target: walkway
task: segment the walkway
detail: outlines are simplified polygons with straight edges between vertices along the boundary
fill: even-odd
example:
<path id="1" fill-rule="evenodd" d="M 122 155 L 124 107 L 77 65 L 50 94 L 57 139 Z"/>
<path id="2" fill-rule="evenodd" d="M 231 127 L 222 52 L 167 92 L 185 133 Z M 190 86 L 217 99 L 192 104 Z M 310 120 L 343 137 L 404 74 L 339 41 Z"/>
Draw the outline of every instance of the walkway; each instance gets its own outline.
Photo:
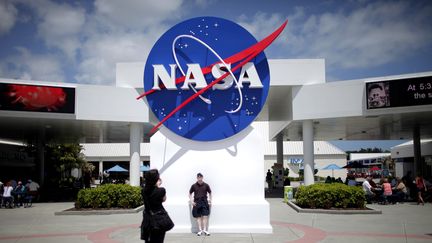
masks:
<path id="1" fill-rule="evenodd" d="M 252 242 L 273 243 L 284 242 L 306 243 L 323 242 L 332 242 L 367 243 L 371 242 L 390 243 L 421 243 L 432 242 L 432 227 L 431 223 L 432 209 L 432 203 L 421 206 L 411 203 L 392 205 L 371 205 L 371 207 L 382 210 L 383 214 L 379 215 L 337 215 L 315 214 L 299 214 L 283 203 L 281 198 L 269 198 L 271 209 L 271 222 L 274 230 L 274 234 L 213 234 L 208 237 L 203 236 L 198 237 L 193 234 L 167 234 L 165 242 L 191 243 L 196 242 L 222 242 L 227 243 L 232 242 L 241 243 Z M 141 214 L 113 215 L 63 216 L 54 216 L 54 212 L 72 207 L 72 203 L 34 203 L 32 208 L 0 209 L 0 243 L 25 243 L 29 242 L 44 243 L 70 243 L 74 242 L 115 243 L 123 242 L 132 243 L 140 242 L 138 225 L 141 220 Z"/>

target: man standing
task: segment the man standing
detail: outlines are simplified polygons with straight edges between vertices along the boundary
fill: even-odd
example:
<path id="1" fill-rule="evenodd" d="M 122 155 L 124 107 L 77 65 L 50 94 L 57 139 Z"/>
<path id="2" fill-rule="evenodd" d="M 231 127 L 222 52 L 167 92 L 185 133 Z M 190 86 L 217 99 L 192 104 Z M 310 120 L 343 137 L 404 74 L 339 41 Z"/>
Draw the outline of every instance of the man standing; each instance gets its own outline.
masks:
<path id="1" fill-rule="evenodd" d="M 271 173 L 269 168 L 266 175 L 266 181 L 268 185 L 268 190 L 266 191 L 270 192 L 272 188 L 272 178 L 273 176 L 272 171 Z"/>
<path id="2" fill-rule="evenodd" d="M 212 200 L 211 190 L 209 185 L 203 181 L 203 176 L 201 173 L 197 173 L 197 182 L 192 185 L 189 191 L 189 196 L 191 204 L 193 205 L 192 212 L 193 217 L 197 219 L 199 230 L 196 236 L 200 236 L 204 234 L 209 237 L 210 233 L 208 231 L 208 216 L 210 213 L 211 198 Z M 207 198 L 207 192 L 209 198 Z"/>

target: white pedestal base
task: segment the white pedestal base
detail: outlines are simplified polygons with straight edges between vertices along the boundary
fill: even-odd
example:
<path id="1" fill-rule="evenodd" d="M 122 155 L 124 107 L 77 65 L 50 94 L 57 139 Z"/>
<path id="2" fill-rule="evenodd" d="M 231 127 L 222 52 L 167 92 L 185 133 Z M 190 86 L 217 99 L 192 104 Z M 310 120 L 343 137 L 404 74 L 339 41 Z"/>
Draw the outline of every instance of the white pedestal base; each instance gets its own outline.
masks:
<path id="1" fill-rule="evenodd" d="M 272 228 L 270 224 L 270 215 L 269 204 L 264 198 L 264 158 L 262 141 L 267 138 L 263 138 L 251 126 L 240 133 L 230 138 L 214 142 L 197 142 L 182 138 L 163 128 L 151 138 L 151 168 L 159 169 L 163 182 L 162 186 L 167 189 L 167 200 L 164 205 L 176 225 L 170 232 L 175 233 L 188 233 L 197 231 L 196 220 L 192 217 L 188 194 L 191 185 L 196 182 L 196 173 L 201 172 L 204 176 L 204 181 L 211 186 L 213 198 L 209 220 L 209 231 L 215 233 L 272 233 Z"/>
<path id="2" fill-rule="evenodd" d="M 269 203 L 263 199 L 260 203 L 256 202 L 252 203 L 248 202 L 234 202 L 229 204 L 223 203 L 222 204 L 214 203 L 211 208 L 211 214 L 209 218 L 209 230 L 213 233 L 272 233 L 272 228 L 269 222 L 263 222 L 269 215 Z M 191 208 L 188 203 L 175 204 L 166 202 L 164 205 L 176 225 L 169 233 L 189 233 L 198 231 L 196 221 L 191 214 Z"/>

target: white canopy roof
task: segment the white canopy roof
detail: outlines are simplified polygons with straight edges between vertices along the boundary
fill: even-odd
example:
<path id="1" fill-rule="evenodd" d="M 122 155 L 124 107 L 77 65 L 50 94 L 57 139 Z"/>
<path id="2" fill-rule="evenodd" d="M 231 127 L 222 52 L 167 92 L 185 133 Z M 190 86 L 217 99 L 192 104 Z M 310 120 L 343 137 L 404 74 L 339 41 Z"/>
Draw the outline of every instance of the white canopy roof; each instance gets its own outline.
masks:
<path id="1" fill-rule="evenodd" d="M 83 149 L 83 153 L 88 161 L 110 161 L 129 160 L 130 154 L 130 150 L 129 143 L 82 143 Z M 345 155 L 345 152 L 329 143 L 324 141 L 315 141 L 314 144 L 315 155 Z M 284 155 L 291 156 L 303 156 L 303 142 L 299 141 L 284 141 Z M 276 156 L 276 142 L 264 139 L 264 156 Z M 254 122 L 253 124 L 254 128 L 258 129 L 263 136 L 263 138 L 267 138 L 268 132 L 268 122 Z M 142 160 L 150 160 L 150 143 L 141 143 L 140 151 Z"/>

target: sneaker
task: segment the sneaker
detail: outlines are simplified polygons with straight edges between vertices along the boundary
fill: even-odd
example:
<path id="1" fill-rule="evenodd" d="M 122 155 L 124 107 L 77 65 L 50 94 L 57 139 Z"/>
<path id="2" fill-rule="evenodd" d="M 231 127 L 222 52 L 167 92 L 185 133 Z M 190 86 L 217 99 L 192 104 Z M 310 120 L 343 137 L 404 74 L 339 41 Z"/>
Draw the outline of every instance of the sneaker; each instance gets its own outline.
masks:
<path id="1" fill-rule="evenodd" d="M 205 236 L 210 236 L 210 233 L 209 232 L 204 230 L 203 233 L 204 231 Z"/>
<path id="2" fill-rule="evenodd" d="M 199 231 L 197 234 L 197 236 L 201 236 L 203 232 L 204 231 Z"/>

